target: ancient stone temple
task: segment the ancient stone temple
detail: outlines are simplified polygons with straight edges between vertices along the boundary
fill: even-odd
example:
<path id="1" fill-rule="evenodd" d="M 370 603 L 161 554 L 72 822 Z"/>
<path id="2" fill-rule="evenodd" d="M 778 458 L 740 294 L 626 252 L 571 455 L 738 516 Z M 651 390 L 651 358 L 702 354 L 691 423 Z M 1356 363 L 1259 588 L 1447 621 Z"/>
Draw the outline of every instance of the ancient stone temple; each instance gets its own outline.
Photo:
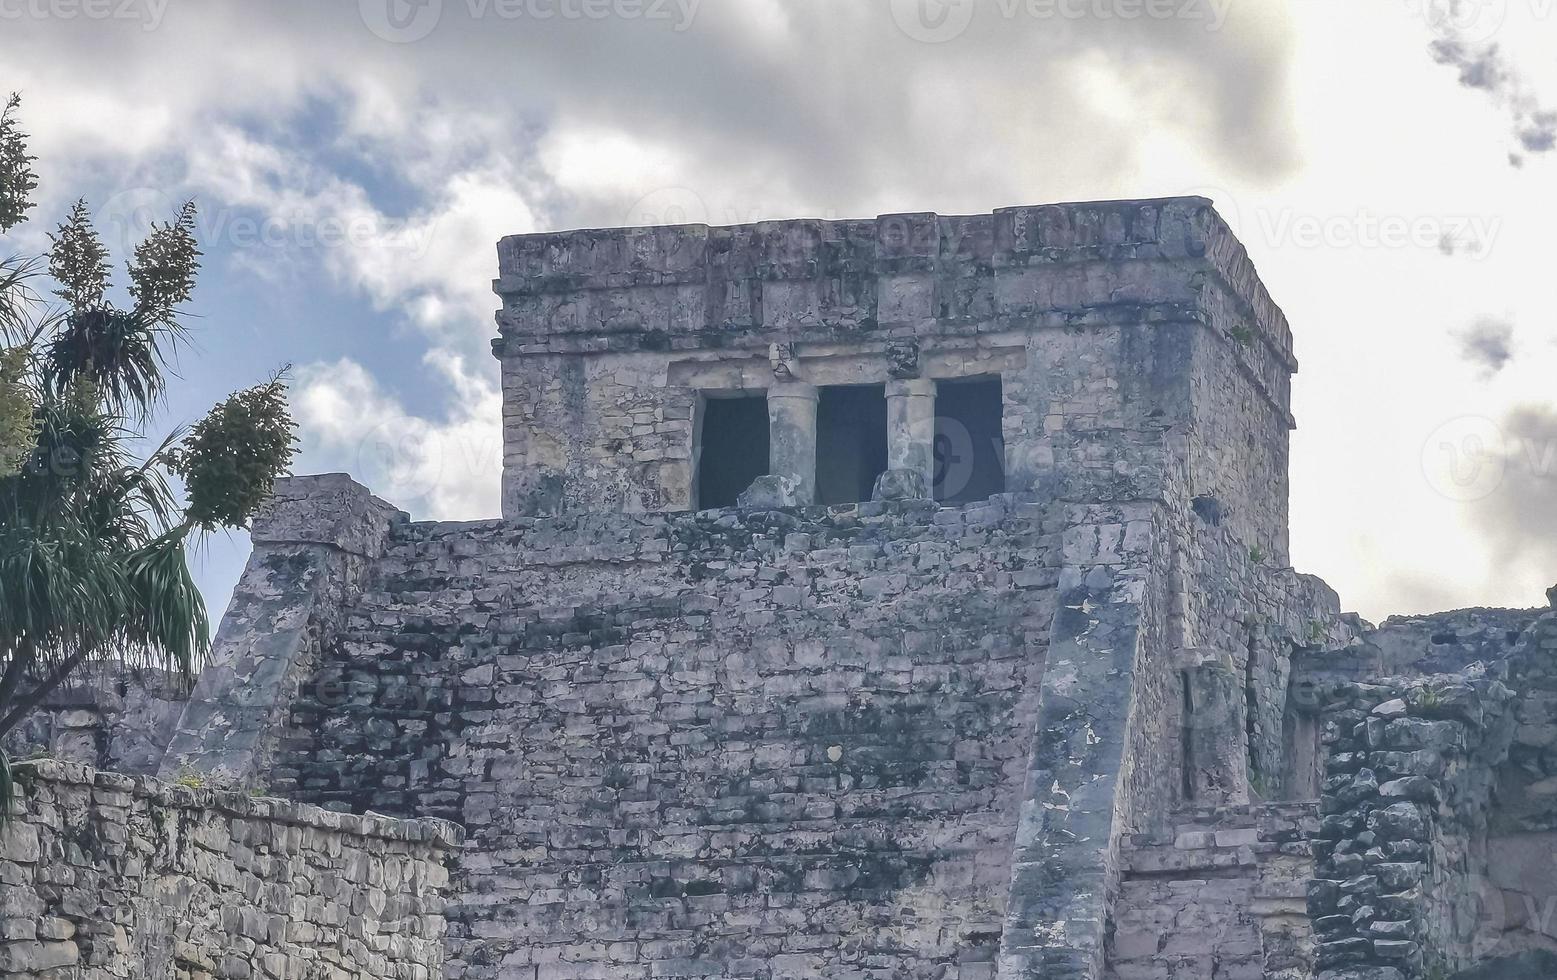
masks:
<path id="1" fill-rule="evenodd" d="M 501 520 L 418 524 L 344 475 L 295 477 L 279 485 L 207 666 L 191 694 L 155 678 L 120 676 L 64 696 L 28 733 L 59 759 L 20 767 L 29 803 L 0 852 L 6 976 L 639 980 L 703 977 L 983 980 L 1274 980 L 1540 976 L 1557 934 L 1557 612 L 1477 610 L 1370 625 L 1345 613 L 1329 587 L 1289 568 L 1287 519 L 1292 333 L 1232 233 L 1203 198 L 1005 208 L 991 214 L 580 231 L 503 239 L 496 282 L 505 443 Z"/>

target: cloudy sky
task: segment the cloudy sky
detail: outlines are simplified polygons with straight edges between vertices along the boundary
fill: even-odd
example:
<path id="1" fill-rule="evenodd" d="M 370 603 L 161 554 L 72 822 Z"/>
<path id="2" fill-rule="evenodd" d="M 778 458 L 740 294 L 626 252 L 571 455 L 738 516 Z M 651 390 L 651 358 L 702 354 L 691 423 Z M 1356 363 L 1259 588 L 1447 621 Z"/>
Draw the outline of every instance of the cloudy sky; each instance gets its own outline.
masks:
<path id="1" fill-rule="evenodd" d="M 977 212 L 1014 204 L 1196 193 L 1214 198 L 1292 321 L 1302 367 L 1295 393 L 1294 558 L 1369 617 L 1478 604 L 1535 605 L 1557 577 L 1557 274 L 1557 0 L 269 0 L 0 0 L 0 90 L 19 90 L 44 182 L 33 222 L 11 246 L 35 246 L 76 196 L 86 196 L 120 255 L 184 196 L 199 202 L 206 267 L 196 302 L 198 337 L 164 421 L 190 421 L 221 395 L 291 362 L 305 443 L 298 472 L 347 470 L 420 519 L 496 516 L 500 446 L 496 364 L 490 356 L 496 238 L 506 234 L 600 225 L 858 216 L 897 211 Z M 213 605 L 223 606 L 248 546 L 238 534 L 206 542 L 199 571 Z"/>

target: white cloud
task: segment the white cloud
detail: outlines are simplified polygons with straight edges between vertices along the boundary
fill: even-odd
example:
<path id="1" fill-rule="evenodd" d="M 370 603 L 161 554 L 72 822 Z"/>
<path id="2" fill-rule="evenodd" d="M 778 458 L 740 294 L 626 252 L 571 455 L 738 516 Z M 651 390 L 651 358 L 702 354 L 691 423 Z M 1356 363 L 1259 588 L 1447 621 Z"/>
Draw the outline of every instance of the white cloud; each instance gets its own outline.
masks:
<path id="1" fill-rule="evenodd" d="M 298 368 L 293 397 L 294 409 L 304 439 L 299 471 L 310 472 L 309 461 L 323 461 L 328 469 L 344 468 L 379 496 L 423 519 L 459 520 L 491 517 L 497 515 L 501 458 L 501 398 L 495 385 L 468 372 L 462 360 L 436 352 L 424 362 L 437 379 L 455 392 L 453 415 L 445 420 L 432 420 L 413 415 L 360 364 L 346 357 L 334 363 L 314 363 Z"/>

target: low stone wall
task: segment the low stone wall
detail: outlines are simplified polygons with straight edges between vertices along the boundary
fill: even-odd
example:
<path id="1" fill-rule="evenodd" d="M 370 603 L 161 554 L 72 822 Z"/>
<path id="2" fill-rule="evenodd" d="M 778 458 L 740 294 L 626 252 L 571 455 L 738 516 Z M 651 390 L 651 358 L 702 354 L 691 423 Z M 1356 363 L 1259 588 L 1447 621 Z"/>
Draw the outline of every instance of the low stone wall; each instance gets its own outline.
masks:
<path id="1" fill-rule="evenodd" d="M 341 815 L 308 806 L 97 771 L 71 763 L 45 761 L 17 766 L 20 801 L 11 823 L 0 832 L 0 975 L 9 978 L 233 980 L 428 980 L 442 976 L 444 923 L 442 913 L 450 863 L 464 834 L 444 821 Z"/>

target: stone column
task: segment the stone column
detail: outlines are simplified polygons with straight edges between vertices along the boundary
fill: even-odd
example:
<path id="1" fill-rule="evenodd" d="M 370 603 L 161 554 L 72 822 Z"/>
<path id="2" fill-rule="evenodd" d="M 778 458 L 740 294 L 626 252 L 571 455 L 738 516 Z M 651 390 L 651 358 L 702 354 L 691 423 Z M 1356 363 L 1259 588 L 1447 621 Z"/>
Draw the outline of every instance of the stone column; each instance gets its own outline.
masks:
<path id="1" fill-rule="evenodd" d="M 1199 806 L 1245 805 L 1249 802 L 1247 702 L 1238 669 L 1231 656 L 1214 650 L 1191 649 L 1178 652 L 1176 659 L 1181 666 L 1186 699 L 1183 727 L 1183 749 L 1187 788 L 1194 793 L 1193 802 Z"/>
<path id="2" fill-rule="evenodd" d="M 804 382 L 776 382 L 768 391 L 767 402 L 770 425 L 770 473 L 793 481 L 796 488 L 796 501 L 802 505 L 813 504 L 816 498 L 817 409 L 818 391 L 815 386 Z"/>
<path id="3" fill-rule="evenodd" d="M 887 464 L 889 469 L 910 471 L 923 476 L 926 497 L 933 495 L 936 381 L 929 379 L 890 380 L 885 387 L 887 406 Z"/>

